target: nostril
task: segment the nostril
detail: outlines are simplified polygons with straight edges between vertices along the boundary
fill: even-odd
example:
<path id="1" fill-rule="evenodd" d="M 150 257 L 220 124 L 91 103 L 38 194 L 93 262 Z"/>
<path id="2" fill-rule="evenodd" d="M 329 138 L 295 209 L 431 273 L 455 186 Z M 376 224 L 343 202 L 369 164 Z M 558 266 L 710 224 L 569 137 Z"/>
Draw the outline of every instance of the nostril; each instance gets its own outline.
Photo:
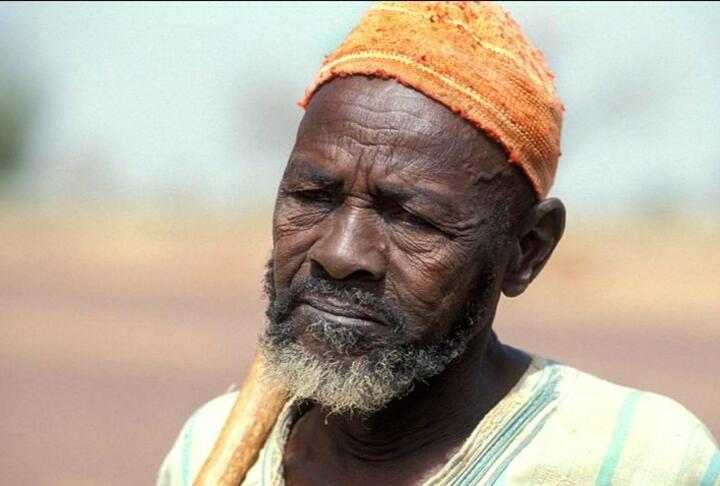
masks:
<path id="1" fill-rule="evenodd" d="M 351 274 L 346 277 L 346 279 L 367 280 L 376 280 L 377 278 L 372 272 L 365 270 L 357 270 Z"/>
<path id="2" fill-rule="evenodd" d="M 315 260 L 311 260 L 310 275 L 313 277 L 328 280 L 332 278 L 329 273 L 320 263 Z"/>
<path id="3" fill-rule="evenodd" d="M 311 260 L 310 273 L 311 277 L 319 278 L 330 281 L 367 280 L 377 280 L 379 277 L 372 272 L 364 269 L 357 269 L 349 272 L 345 269 L 331 268 L 325 268 L 321 263 L 316 260 Z"/>

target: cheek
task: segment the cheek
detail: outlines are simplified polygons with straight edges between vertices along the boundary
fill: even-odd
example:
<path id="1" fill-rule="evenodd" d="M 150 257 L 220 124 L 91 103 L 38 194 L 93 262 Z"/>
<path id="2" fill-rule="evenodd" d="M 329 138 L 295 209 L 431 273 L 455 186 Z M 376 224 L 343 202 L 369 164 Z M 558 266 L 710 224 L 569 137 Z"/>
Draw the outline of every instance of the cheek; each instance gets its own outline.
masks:
<path id="1" fill-rule="evenodd" d="M 392 245 L 396 248 L 399 255 L 405 255 L 412 258 L 413 256 L 420 260 L 433 257 L 433 255 L 441 253 L 449 241 L 447 237 L 435 231 L 414 231 L 401 227 L 391 227 L 388 225 L 387 231 L 390 236 L 389 239 Z"/>
<path id="2" fill-rule="evenodd" d="M 315 206 L 309 205 L 304 205 L 291 197 L 283 196 L 279 196 L 277 200 L 273 220 L 273 237 L 276 242 L 279 238 L 290 237 L 307 231 L 321 222 L 328 212 L 328 208 L 320 205 Z"/>
<path id="3" fill-rule="evenodd" d="M 474 276 L 478 274 L 483 259 L 476 250 L 469 249 L 467 244 L 454 241 L 447 241 L 442 245 L 438 245 L 429 250 L 421 252 L 406 251 L 402 248 L 396 247 L 394 253 L 391 277 L 393 286 L 399 295 L 404 307 L 418 318 L 437 323 L 446 322 L 450 314 L 455 314 L 460 305 L 465 303 L 467 291 L 471 286 Z"/>
<path id="4" fill-rule="evenodd" d="M 301 211 L 292 201 L 278 201 L 273 221 L 273 256 L 275 268 L 275 285 L 278 292 L 286 289 L 292 282 L 306 259 L 306 254 L 316 239 L 318 223 L 323 215 L 306 209 Z"/>

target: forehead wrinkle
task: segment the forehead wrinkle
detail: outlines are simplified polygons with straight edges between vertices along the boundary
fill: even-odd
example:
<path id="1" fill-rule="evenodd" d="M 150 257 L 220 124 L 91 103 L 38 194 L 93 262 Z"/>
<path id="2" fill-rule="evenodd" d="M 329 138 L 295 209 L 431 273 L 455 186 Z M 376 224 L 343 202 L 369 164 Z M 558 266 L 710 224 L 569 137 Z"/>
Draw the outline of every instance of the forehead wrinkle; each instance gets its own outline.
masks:
<path id="1" fill-rule="evenodd" d="M 375 116 L 375 111 L 371 114 L 359 116 L 344 116 L 342 112 L 335 111 L 327 116 L 323 116 L 316 124 L 311 125 L 311 129 L 315 128 L 324 131 L 336 132 L 341 129 L 352 132 L 355 138 L 366 146 L 375 143 L 381 143 L 406 146 L 428 147 L 437 146 L 440 135 L 446 131 L 422 119 L 413 117 L 409 119 L 401 117 L 385 118 L 381 115 Z M 299 136 L 305 135 L 307 131 L 303 130 Z M 331 127 L 328 131 L 326 127 Z"/>
<path id="2" fill-rule="evenodd" d="M 353 159 L 366 158 L 368 153 L 365 149 L 375 146 L 390 146 L 386 163 L 386 172 L 401 168 L 423 178 L 437 176 L 449 171 L 460 171 L 465 178 L 475 184 L 489 184 L 504 172 L 504 168 L 508 165 L 506 152 L 491 141 L 483 132 L 443 106 L 412 89 L 392 83 L 374 83 L 372 89 L 334 79 L 320 90 L 308 108 L 307 119 L 308 135 L 317 129 L 322 137 L 312 139 L 321 140 L 323 145 L 335 145 Z M 351 132 L 340 137 L 334 134 L 338 131 Z M 360 154 L 354 153 L 359 146 L 362 150 Z M 332 89 L 342 85 L 345 89 Z"/>
<path id="3" fill-rule="evenodd" d="M 413 120 L 421 122 L 429 126 L 432 125 L 425 116 L 426 110 L 414 110 L 407 106 L 392 108 L 387 107 L 393 105 L 394 98 L 390 98 L 378 104 L 378 98 L 373 98 L 373 103 L 377 103 L 377 106 L 355 102 L 347 100 L 337 101 L 333 106 L 333 112 L 342 114 L 349 113 L 353 113 L 353 111 L 361 111 L 371 115 L 384 116 L 389 115 L 400 118 L 413 118 Z"/>
<path id="4" fill-rule="evenodd" d="M 350 135 L 343 135 L 339 137 L 314 142 L 317 148 L 314 152 L 322 154 L 321 160 L 326 163 L 343 163 L 368 164 L 366 168 L 377 174 L 379 170 L 383 176 L 398 172 L 405 173 L 405 177 L 424 178 L 439 175 L 443 173 L 442 167 L 435 162 L 435 158 L 431 157 L 424 151 L 411 147 L 405 147 L 382 143 L 376 143 L 366 144 Z"/>
<path id="5" fill-rule="evenodd" d="M 317 130 L 308 130 L 299 136 L 293 152 L 302 152 L 306 151 L 321 154 L 327 159 L 336 159 L 338 150 L 343 153 L 343 159 L 358 160 L 367 159 L 369 151 L 374 154 L 383 153 L 383 161 L 392 166 L 410 166 L 425 162 L 425 170 L 433 166 L 433 161 L 443 156 L 441 152 L 428 150 L 439 145 L 430 137 L 412 135 L 410 131 L 395 127 L 369 127 L 356 121 L 343 119 L 337 122 L 333 119 L 323 119 Z M 338 126 L 344 126 L 348 130 L 339 130 Z M 332 128 L 323 130 L 323 125 Z"/>
<path id="6" fill-rule="evenodd" d="M 354 134 L 338 136 L 322 132 L 305 138 L 298 145 L 293 153 L 293 159 L 303 158 L 317 160 L 324 163 L 369 163 L 374 169 L 381 168 L 385 176 L 397 172 L 403 174 L 403 178 L 423 180 L 440 176 L 440 184 L 445 176 L 460 171 L 464 179 L 476 183 L 489 183 L 504 172 L 503 170 L 507 164 L 491 164 L 476 160 L 477 150 L 470 148 L 463 150 L 462 157 L 456 158 L 459 154 L 449 154 L 445 151 L 434 154 L 413 146 L 394 145 L 383 139 L 381 143 L 377 141 L 358 140 Z"/>
<path id="7" fill-rule="evenodd" d="M 464 121 L 444 107 L 410 88 L 392 89 L 380 89 L 376 86 L 372 91 L 372 94 L 357 90 L 352 84 L 342 84 L 345 89 L 332 90 L 335 80 L 319 91 L 324 96 L 318 96 L 310 103 L 301 127 L 309 120 L 320 119 L 320 123 L 329 120 L 332 124 L 348 120 L 357 121 L 369 128 L 373 127 L 378 128 L 391 126 L 395 128 L 408 128 L 413 127 L 415 132 L 425 136 L 436 137 L 446 132 L 448 128 L 446 122 L 455 123 Z M 352 93 L 352 98 L 345 95 Z"/>
<path id="8" fill-rule="evenodd" d="M 410 167 L 418 166 L 422 171 L 431 173 L 456 168 L 459 162 L 474 156 L 477 151 L 464 140 L 449 140 L 427 135 L 421 131 L 403 127 L 371 126 L 353 120 L 329 118 L 323 118 L 316 130 L 309 130 L 299 136 L 297 147 L 317 147 L 322 151 L 327 152 L 327 147 L 332 147 L 332 150 L 340 149 L 353 159 L 361 155 L 355 153 L 354 148 L 358 147 L 367 149 L 375 147 L 389 147 L 393 156 L 388 162 L 395 162 L 397 158 L 400 164 Z M 341 130 L 342 135 L 338 135 L 339 127 L 344 127 L 348 130 Z M 328 130 L 323 130 L 324 126 L 332 128 Z"/>
<path id="9" fill-rule="evenodd" d="M 322 122 L 336 129 L 340 126 L 348 127 L 353 134 L 348 138 L 363 146 L 382 145 L 390 145 L 402 152 L 408 151 L 414 153 L 414 157 L 407 159 L 414 161 L 418 159 L 432 161 L 438 170 L 451 170 L 455 167 L 463 166 L 466 170 L 478 166 L 482 172 L 489 168 L 488 174 L 468 174 L 473 177 L 477 176 L 481 179 L 487 179 L 497 171 L 497 164 L 487 164 L 488 159 L 501 158 L 505 163 L 506 159 L 504 152 L 498 147 L 493 146 L 477 128 L 468 124 L 465 120 L 457 119 L 458 125 L 453 127 L 446 126 L 440 127 L 433 123 L 425 123 L 420 127 L 407 120 L 397 126 L 388 126 L 386 120 L 381 120 L 379 124 L 369 122 L 370 120 L 357 121 L 343 117 L 329 117 Z M 476 173 L 478 167 L 473 168 Z M 424 167 L 425 171 L 430 167 Z"/>
<path id="10" fill-rule="evenodd" d="M 446 107 L 432 100 L 422 93 L 398 83 L 394 80 L 385 80 L 386 82 L 361 87 L 354 84 L 336 80 L 332 80 L 323 86 L 310 103 L 308 107 L 308 112 L 317 107 L 317 103 L 313 107 L 313 102 L 319 98 L 328 98 L 334 106 L 349 107 L 372 111 L 376 113 L 409 115 L 424 121 L 424 115 L 428 108 L 445 110 L 449 111 Z M 344 86 L 339 95 L 335 89 L 340 83 Z M 343 95 L 352 92 L 354 100 Z"/>
<path id="11" fill-rule="evenodd" d="M 457 135 L 463 132 L 464 138 L 475 138 L 479 129 L 445 106 L 414 89 L 403 85 L 393 80 L 372 80 L 372 84 L 357 84 L 347 81 L 352 81 L 352 77 L 347 80 L 334 79 L 322 87 L 308 107 L 309 114 L 315 111 L 329 111 L 351 119 L 354 112 L 358 110 L 371 116 L 376 115 L 397 114 L 398 118 L 391 121 L 403 123 L 403 119 L 412 118 L 411 123 L 422 123 L 424 135 L 442 136 L 450 133 Z M 330 103 L 322 102 L 314 103 L 325 98 L 333 101 Z M 349 92 L 353 96 L 346 96 Z"/>

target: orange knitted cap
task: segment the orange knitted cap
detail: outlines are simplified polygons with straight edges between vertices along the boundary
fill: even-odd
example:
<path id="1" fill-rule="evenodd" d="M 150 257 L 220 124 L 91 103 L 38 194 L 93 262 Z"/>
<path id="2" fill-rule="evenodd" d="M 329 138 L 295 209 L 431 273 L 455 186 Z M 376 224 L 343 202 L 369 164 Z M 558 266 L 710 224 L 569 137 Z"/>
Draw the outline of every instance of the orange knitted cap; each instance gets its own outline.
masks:
<path id="1" fill-rule="evenodd" d="M 504 146 L 511 162 L 519 164 L 530 179 L 539 197 L 544 199 L 553 182 L 560 153 L 559 147 L 563 107 L 555 88 L 553 75 L 546 65 L 542 54 L 530 44 L 517 23 L 499 6 L 485 2 L 381 2 L 371 7 L 340 47 L 327 56 L 314 82 L 308 89 L 299 104 L 305 108 L 322 84 L 333 78 L 357 74 L 392 78 L 419 91 L 443 104 L 474 124 Z"/>

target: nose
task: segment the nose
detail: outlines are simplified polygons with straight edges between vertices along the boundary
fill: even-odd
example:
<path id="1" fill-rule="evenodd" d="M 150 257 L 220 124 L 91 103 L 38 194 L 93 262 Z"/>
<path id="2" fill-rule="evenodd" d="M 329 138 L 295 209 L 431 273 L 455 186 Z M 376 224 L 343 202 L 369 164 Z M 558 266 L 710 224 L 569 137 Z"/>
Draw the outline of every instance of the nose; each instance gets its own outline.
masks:
<path id="1" fill-rule="evenodd" d="M 343 207 L 339 209 L 323 223 L 323 234 L 310 250 L 308 255 L 314 267 L 326 276 L 338 280 L 354 278 L 370 280 L 379 280 L 384 277 L 386 269 L 386 261 L 384 253 L 385 246 L 382 235 L 373 221 L 372 214 L 367 214 L 372 210 L 367 208 Z"/>

